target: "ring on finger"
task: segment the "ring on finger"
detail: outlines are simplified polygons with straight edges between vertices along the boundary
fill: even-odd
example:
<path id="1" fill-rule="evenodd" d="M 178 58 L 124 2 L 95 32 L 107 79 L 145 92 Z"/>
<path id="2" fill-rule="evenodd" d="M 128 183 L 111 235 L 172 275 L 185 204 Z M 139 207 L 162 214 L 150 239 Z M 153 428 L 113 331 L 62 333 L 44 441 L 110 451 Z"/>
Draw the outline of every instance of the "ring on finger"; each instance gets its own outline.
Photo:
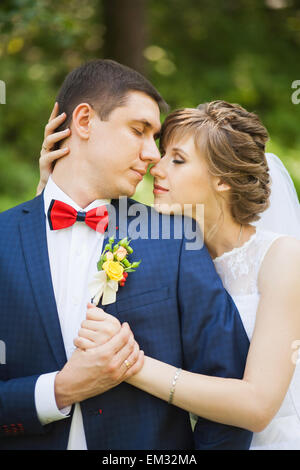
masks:
<path id="1" fill-rule="evenodd" d="M 124 362 L 125 365 L 128 370 L 131 366 L 132 365 L 130 361 L 126 359 Z"/>
<path id="2" fill-rule="evenodd" d="M 47 147 L 43 144 L 45 143 L 43 143 L 42 148 L 46 151 L 48 151 Z"/>

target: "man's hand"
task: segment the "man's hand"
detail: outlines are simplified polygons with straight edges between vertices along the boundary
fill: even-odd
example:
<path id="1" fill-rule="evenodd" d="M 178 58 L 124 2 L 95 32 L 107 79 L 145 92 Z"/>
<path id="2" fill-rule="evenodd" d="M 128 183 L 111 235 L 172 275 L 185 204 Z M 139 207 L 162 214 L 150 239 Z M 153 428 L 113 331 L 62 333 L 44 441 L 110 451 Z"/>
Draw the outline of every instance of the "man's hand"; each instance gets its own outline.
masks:
<path id="1" fill-rule="evenodd" d="M 138 372 L 142 368 L 144 361 L 144 352 L 140 350 L 127 323 L 121 325 L 118 319 L 89 303 L 87 314 L 87 319 L 82 322 L 78 337 L 73 341 L 77 348 L 62 370 L 57 375 L 55 381 L 55 395 L 58 408 L 61 409 L 72 404 L 102 393 L 114 387 Z"/>
<path id="2" fill-rule="evenodd" d="M 117 318 L 107 313 L 103 310 L 89 303 L 86 318 L 86 320 L 82 322 L 81 327 L 79 331 L 78 336 L 74 341 L 74 345 L 78 348 L 85 350 L 105 343 L 121 330 L 121 324 Z M 127 359 L 127 368 L 130 369 L 130 376 L 137 373 L 143 365 L 143 361 L 138 361 L 140 357 L 140 351 L 138 343 L 134 340 L 134 349 Z M 133 339 L 133 334 L 131 331 L 132 337 Z M 136 364 L 137 360 L 139 364 Z M 128 374 L 126 378 L 129 378 Z"/>
<path id="3" fill-rule="evenodd" d="M 128 324 L 124 323 L 119 332 L 108 341 L 102 345 L 84 350 L 76 349 L 71 357 L 64 367 L 57 375 L 55 381 L 55 395 L 58 408 L 61 409 L 74 403 L 79 402 L 102 393 L 117 385 L 139 371 L 143 364 L 144 356 L 143 352 L 138 349 L 131 331 Z M 129 367 L 124 362 L 129 360 L 135 364 Z"/>

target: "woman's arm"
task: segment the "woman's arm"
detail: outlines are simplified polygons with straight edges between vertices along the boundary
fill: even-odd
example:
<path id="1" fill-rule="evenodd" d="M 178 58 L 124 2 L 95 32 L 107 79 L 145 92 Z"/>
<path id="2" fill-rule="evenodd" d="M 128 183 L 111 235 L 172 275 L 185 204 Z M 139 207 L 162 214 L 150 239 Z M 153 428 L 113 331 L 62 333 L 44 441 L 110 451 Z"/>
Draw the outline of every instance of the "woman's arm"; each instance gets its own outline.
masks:
<path id="1" fill-rule="evenodd" d="M 244 428 L 256 432 L 263 430 L 275 415 L 281 405 L 291 381 L 295 366 L 292 357 L 293 352 L 292 345 L 294 341 L 300 339 L 300 242 L 291 238 L 284 237 L 275 241 L 265 257 L 260 271 L 258 283 L 261 295 L 257 313 L 255 328 L 248 355 L 243 380 L 213 377 L 182 371 L 177 381 L 173 401 L 174 405 L 210 420 Z M 144 366 L 140 371 L 126 382 L 168 402 L 172 380 L 177 368 L 145 356 Z"/>

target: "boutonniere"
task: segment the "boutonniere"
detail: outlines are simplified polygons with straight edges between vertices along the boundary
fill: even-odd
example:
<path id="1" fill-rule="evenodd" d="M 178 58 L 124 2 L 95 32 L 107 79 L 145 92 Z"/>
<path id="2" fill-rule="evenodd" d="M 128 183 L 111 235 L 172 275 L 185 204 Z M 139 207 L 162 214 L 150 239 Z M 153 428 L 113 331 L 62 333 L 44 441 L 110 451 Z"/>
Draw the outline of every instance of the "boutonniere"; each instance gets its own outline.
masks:
<path id="1" fill-rule="evenodd" d="M 89 284 L 89 291 L 92 298 L 91 302 L 97 306 L 102 296 L 102 304 L 105 305 L 113 303 L 116 301 L 116 296 L 119 286 L 124 286 L 128 276 L 128 273 L 134 272 L 141 262 L 141 260 L 137 262 L 131 262 L 126 258 L 134 252 L 130 244 L 131 240 L 128 241 L 127 237 L 115 244 L 114 243 L 114 238 L 111 237 L 105 247 L 97 264 L 98 271 L 95 275 L 93 279 Z"/>

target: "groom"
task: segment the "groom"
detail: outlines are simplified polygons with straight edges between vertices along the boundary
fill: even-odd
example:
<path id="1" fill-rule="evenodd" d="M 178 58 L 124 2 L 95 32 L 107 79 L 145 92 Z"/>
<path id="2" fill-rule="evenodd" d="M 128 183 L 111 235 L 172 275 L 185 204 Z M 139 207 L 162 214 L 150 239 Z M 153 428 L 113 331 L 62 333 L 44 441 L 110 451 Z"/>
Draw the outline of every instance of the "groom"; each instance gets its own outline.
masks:
<path id="1" fill-rule="evenodd" d="M 186 412 L 116 379 L 111 371 L 111 365 L 118 350 L 129 338 L 126 328 L 122 328 L 117 344 L 117 335 L 89 355 L 80 350 L 74 351 L 73 341 L 86 315 L 86 306 L 89 299 L 88 284 L 97 270 L 97 262 L 102 251 L 105 234 L 95 230 L 85 223 L 86 212 L 111 203 L 117 214 L 116 242 L 122 219 L 118 203 L 120 196 L 131 197 L 150 164 L 157 162 L 160 157 L 155 141 L 160 131 L 160 107 L 164 102 L 152 85 L 140 74 L 114 61 L 96 60 L 77 68 L 66 77 L 58 97 L 60 110 L 67 113 L 72 132 L 68 142 L 71 155 L 58 161 L 43 193 L 39 196 L 0 215 L 0 338 L 6 345 L 6 363 L 0 365 L 0 449 L 248 449 L 252 435 L 247 431 L 199 419 L 193 432 Z M 151 209 L 147 207 L 149 239 L 133 239 L 134 258 L 142 261 L 137 271 L 129 275 L 124 287 L 120 287 L 115 303 L 105 306 L 105 311 L 123 323 L 128 322 L 140 346 L 147 355 L 193 372 L 238 378 L 242 377 L 248 348 L 248 341 L 234 303 L 223 287 L 205 247 L 200 250 L 188 250 L 185 233 L 181 239 L 151 239 Z M 76 210 L 75 223 L 60 229 L 53 225 L 53 208 L 59 200 Z M 135 201 L 121 198 L 129 210 Z M 128 225 L 134 218 L 130 216 L 125 219 Z"/>

